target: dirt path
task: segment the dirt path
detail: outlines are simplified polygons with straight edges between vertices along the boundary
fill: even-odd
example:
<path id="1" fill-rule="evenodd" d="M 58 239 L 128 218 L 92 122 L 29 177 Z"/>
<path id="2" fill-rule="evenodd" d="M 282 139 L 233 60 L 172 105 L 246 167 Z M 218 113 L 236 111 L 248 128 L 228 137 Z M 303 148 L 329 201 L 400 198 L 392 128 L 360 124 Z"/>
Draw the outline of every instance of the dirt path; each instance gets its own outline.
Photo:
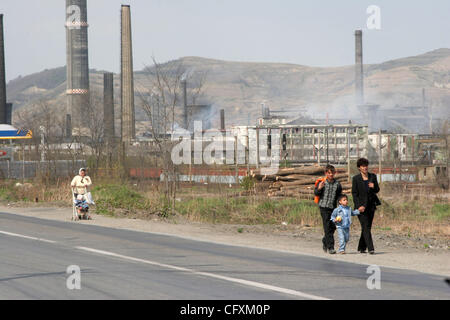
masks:
<path id="1" fill-rule="evenodd" d="M 450 277 L 450 239 L 417 238 L 395 235 L 392 231 L 374 230 L 373 234 L 376 251 L 376 255 L 360 254 L 355 251 L 359 237 L 359 226 L 354 227 L 351 233 L 346 255 L 330 255 L 322 251 L 321 240 L 322 234 L 319 228 L 284 225 L 262 225 L 252 226 L 194 223 L 178 218 L 174 220 L 165 221 L 158 219 L 146 220 L 123 218 L 115 218 L 92 214 L 94 220 L 88 221 L 80 221 L 75 223 L 88 224 L 123 229 L 174 235 L 180 237 L 233 245 L 270 249 L 315 256 L 335 260 L 413 270 Z M 0 211 L 51 220 L 70 221 L 71 215 L 71 208 L 56 208 L 34 207 L 22 208 L 2 205 Z M 335 234 L 336 247 L 338 242 L 337 234 Z"/>

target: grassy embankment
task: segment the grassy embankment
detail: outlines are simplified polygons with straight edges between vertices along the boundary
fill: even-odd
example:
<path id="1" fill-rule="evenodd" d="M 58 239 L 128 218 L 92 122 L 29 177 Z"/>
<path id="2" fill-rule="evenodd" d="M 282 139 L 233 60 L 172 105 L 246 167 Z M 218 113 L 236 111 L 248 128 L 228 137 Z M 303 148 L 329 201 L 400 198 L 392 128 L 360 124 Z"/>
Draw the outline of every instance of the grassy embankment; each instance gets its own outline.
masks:
<path id="1" fill-rule="evenodd" d="M 228 186 L 199 185 L 191 187 L 184 186 L 178 194 L 175 203 L 175 216 L 181 216 L 190 221 L 213 223 L 222 223 L 243 225 L 250 224 L 280 224 L 284 222 L 293 225 L 321 227 L 321 219 L 316 205 L 310 200 L 288 198 L 280 199 L 269 199 L 263 194 L 240 196 L 238 192 L 244 189 L 237 186 L 230 188 Z M 377 211 L 373 229 L 396 232 L 410 235 L 414 234 L 435 235 L 450 237 L 450 204 L 444 194 L 431 197 L 429 192 L 407 192 L 395 191 L 396 197 L 392 197 L 393 190 L 386 184 L 380 195 L 383 204 Z M 145 182 L 135 182 L 120 184 L 107 181 L 97 181 L 91 191 L 96 202 L 95 213 L 112 216 L 123 216 L 149 219 L 156 216 L 172 219 L 170 204 L 162 198 L 162 186 L 155 183 Z M 36 202 L 70 207 L 71 199 L 70 189 L 67 188 L 67 181 L 58 181 L 49 186 L 32 183 L 16 186 L 16 181 L 4 181 L 0 186 L 0 200 L 4 202 L 28 204 Z M 359 228 L 359 223 L 355 223 L 355 228 Z"/>

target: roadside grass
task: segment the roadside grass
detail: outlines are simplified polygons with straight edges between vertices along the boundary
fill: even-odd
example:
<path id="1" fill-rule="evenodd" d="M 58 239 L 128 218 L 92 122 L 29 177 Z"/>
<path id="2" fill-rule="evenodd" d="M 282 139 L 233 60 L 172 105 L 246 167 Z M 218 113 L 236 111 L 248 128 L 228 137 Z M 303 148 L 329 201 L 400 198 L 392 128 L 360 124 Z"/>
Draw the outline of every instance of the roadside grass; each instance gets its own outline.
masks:
<path id="1" fill-rule="evenodd" d="M 13 202 L 18 201 L 20 200 L 16 192 L 14 192 L 14 184 L 10 182 L 3 182 L 0 186 L 0 198 L 2 201 L 9 202 Z"/>
<path id="2" fill-rule="evenodd" d="M 282 224 L 321 227 L 322 223 L 317 205 L 311 200 L 288 198 L 268 198 L 263 194 L 242 195 L 237 189 L 222 186 L 204 185 L 194 185 L 195 193 L 190 185 L 183 185 L 178 192 L 174 210 L 176 217 L 172 215 L 171 203 L 163 198 L 164 186 L 156 182 L 134 181 L 119 183 L 115 181 L 97 179 L 91 191 L 96 204 L 95 213 L 111 216 L 124 216 L 148 219 L 156 215 L 164 218 L 173 219 L 180 216 L 190 221 L 212 223 L 237 224 L 243 225 L 266 224 L 278 225 Z M 430 198 L 429 193 L 413 194 L 397 192 L 394 197 L 388 194 L 379 196 L 383 204 L 377 208 L 373 225 L 375 230 L 409 235 L 428 235 L 450 237 L 450 206 L 447 199 L 448 195 L 435 194 Z M 71 206 L 71 194 L 68 180 L 63 180 L 47 185 L 31 181 L 16 185 L 18 181 L 4 180 L 0 182 L 0 201 L 10 203 L 16 202 L 25 204 L 37 201 L 41 203 Z M 359 222 L 354 218 L 354 228 L 359 229 Z M 247 188 L 253 188 L 252 184 L 249 180 Z M 349 194 L 349 204 L 354 204 Z M 245 186 L 241 186 L 241 192 Z"/>
<path id="3" fill-rule="evenodd" d="M 213 198 L 198 198 L 186 199 L 176 204 L 176 211 L 190 220 L 202 222 L 219 223 L 244 224 L 278 224 L 285 222 L 292 224 L 304 224 L 315 225 L 320 221 L 317 208 L 314 204 L 310 204 L 308 200 L 284 199 L 276 200 L 260 199 L 249 197 L 217 197 Z"/>
<path id="4" fill-rule="evenodd" d="M 92 195 L 96 204 L 96 213 L 111 216 L 116 216 L 120 211 L 120 215 L 127 215 L 136 213 L 139 211 L 151 211 L 152 207 L 151 201 L 143 196 L 142 194 L 126 185 L 112 184 L 101 184 L 92 188 Z"/>

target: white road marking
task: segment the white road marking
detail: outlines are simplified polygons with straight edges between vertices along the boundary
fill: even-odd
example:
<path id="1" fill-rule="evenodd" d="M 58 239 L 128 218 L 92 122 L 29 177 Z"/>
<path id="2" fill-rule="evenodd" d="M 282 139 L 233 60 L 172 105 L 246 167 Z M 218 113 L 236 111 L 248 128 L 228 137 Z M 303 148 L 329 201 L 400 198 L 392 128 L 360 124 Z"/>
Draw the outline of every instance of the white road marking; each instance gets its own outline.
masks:
<path id="1" fill-rule="evenodd" d="M 76 249 L 82 250 L 94 253 L 118 258 L 152 265 L 175 270 L 218 279 L 222 280 L 241 284 L 258 288 L 264 289 L 308 299 L 317 300 L 330 300 L 327 298 L 313 295 L 294 290 L 289 289 L 270 285 L 252 281 L 229 277 L 206 272 L 201 272 L 186 268 L 165 264 L 143 259 L 122 255 L 107 251 L 100 250 L 86 247 L 82 247 L 78 246 Z"/>
<path id="2" fill-rule="evenodd" d="M 39 241 L 49 243 L 57 243 L 56 241 L 48 240 L 46 239 L 33 237 L 24 235 L 18 234 L 2 231 L 0 231 L 0 234 L 3 234 L 11 236 L 23 238 L 31 240 Z"/>
<path id="3" fill-rule="evenodd" d="M 143 259 L 122 255 L 111 252 L 85 247 L 78 246 L 74 249 L 82 250 L 93 253 L 114 257 L 127 260 L 161 267 L 202 276 L 213 278 L 244 285 L 281 293 L 314 300 L 330 300 L 327 298 L 313 295 L 294 290 L 289 289 L 266 284 L 247 280 L 229 277 L 206 272 L 202 272 L 191 269 L 165 264 Z M 0 230 L 0 234 L 42 242 L 55 244 L 59 242 L 50 240 L 13 233 Z"/>

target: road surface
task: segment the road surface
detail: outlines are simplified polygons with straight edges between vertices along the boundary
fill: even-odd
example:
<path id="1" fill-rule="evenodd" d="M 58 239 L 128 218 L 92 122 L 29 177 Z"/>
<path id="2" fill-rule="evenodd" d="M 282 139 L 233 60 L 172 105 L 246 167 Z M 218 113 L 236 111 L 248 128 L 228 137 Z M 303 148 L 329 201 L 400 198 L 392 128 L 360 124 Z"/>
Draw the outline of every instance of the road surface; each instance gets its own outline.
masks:
<path id="1" fill-rule="evenodd" d="M 368 289 L 367 281 L 374 273 L 368 273 L 367 265 L 348 263 L 298 254 L 190 240 L 180 237 L 109 228 L 77 223 L 46 220 L 0 212 L 0 299 L 170 299 L 207 300 L 211 299 L 230 300 L 249 299 L 253 300 L 306 299 L 450 299 L 450 288 L 440 276 L 404 270 L 380 267 L 380 289 Z M 68 289 L 75 285 L 74 274 L 66 272 L 69 266 L 79 266 L 80 289 Z M 372 285 L 378 282 L 368 281 Z"/>

